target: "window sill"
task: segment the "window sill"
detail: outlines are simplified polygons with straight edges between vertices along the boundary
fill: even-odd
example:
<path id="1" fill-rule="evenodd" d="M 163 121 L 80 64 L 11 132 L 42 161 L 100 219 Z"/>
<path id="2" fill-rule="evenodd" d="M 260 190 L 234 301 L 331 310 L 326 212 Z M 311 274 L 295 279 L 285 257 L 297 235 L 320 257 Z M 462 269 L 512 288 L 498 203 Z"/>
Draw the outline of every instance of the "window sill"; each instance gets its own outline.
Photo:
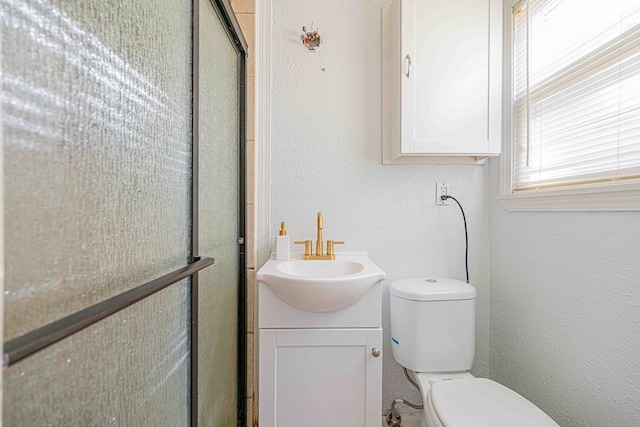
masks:
<path id="1" fill-rule="evenodd" d="M 509 211 L 640 211 L 640 182 L 634 181 L 632 182 L 619 182 L 610 184 L 594 185 L 577 188 L 550 189 L 514 194 L 497 195 L 496 199 Z"/>

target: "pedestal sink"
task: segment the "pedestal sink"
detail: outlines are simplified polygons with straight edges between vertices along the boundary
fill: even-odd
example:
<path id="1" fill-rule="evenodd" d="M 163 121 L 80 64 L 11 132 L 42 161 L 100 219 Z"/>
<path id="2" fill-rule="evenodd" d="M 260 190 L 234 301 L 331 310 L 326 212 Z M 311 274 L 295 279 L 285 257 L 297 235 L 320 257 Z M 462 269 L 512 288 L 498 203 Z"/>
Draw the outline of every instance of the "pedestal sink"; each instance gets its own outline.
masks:
<path id="1" fill-rule="evenodd" d="M 292 260 L 284 261 L 277 261 L 271 258 L 256 274 L 257 281 L 265 283 L 281 300 L 298 309 L 311 312 L 328 312 L 340 310 L 357 302 L 377 283 L 385 278 L 385 273 L 371 261 L 365 253 L 344 252 L 336 254 L 336 260 L 303 260 L 301 254 L 293 254 Z"/>

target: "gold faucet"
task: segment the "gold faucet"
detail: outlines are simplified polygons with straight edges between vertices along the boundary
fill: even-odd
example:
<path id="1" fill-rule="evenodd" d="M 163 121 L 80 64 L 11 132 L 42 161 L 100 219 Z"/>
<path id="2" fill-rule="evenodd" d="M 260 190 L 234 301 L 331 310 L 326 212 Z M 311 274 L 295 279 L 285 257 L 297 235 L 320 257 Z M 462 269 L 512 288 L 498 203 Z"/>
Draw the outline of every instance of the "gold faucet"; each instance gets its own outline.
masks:
<path id="1" fill-rule="evenodd" d="M 312 253 L 312 240 L 296 241 L 293 243 L 298 244 L 305 244 L 305 251 L 303 257 L 304 260 L 335 260 L 334 245 L 339 244 L 344 244 L 344 241 L 327 240 L 327 254 L 324 253 L 324 246 L 322 238 L 323 220 L 322 213 L 318 211 L 317 220 L 317 231 L 316 248 L 315 253 Z"/>

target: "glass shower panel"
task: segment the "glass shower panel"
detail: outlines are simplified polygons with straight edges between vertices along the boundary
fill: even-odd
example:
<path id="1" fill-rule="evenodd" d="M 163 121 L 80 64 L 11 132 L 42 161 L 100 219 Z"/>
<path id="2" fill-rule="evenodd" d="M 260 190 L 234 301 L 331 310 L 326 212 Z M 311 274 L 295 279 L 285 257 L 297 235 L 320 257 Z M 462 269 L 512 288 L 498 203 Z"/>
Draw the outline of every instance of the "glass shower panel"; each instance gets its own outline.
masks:
<path id="1" fill-rule="evenodd" d="M 82 0 L 0 0 L 0 26 L 2 42 L 2 91 L 5 205 L 5 337 L 6 341 L 185 266 L 190 255 L 191 182 L 192 2 L 165 0 Z M 14 365 L 4 372 L 3 420 L 5 426 L 186 425 L 189 419 L 189 282 L 188 278 Z"/>
<path id="2" fill-rule="evenodd" d="M 6 270 L 5 297 L 5 340 L 13 338 L 169 272 L 185 265 L 190 254 L 191 105 L 192 5 L 189 1 L 159 0 L 130 1 L 72 0 L 0 0 L 2 51 L 2 95 L 5 180 Z"/>
<path id="3" fill-rule="evenodd" d="M 209 0 L 200 0 L 199 37 L 199 194 L 199 251 L 201 255 L 215 258 L 215 264 L 199 274 L 199 359 L 198 364 L 199 380 L 198 391 L 199 425 L 236 426 L 237 388 L 239 257 L 238 235 L 239 207 L 239 178 L 238 174 L 239 156 L 239 100 L 238 71 L 239 57 L 234 47 Z"/>
<path id="4" fill-rule="evenodd" d="M 187 391 L 189 387 L 189 295 L 190 279 L 185 279 L 94 325 L 10 367 L 5 373 L 4 427 L 36 426 L 187 426 L 189 417 L 189 399 Z"/>

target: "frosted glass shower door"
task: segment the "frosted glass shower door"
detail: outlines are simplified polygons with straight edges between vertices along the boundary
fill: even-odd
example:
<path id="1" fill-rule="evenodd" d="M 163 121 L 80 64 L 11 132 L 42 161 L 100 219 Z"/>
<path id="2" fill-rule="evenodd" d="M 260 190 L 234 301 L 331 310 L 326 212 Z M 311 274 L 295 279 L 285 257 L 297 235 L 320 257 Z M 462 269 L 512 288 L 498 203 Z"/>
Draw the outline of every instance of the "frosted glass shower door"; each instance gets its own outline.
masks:
<path id="1" fill-rule="evenodd" d="M 244 282 L 243 232 L 244 224 L 242 212 L 244 189 L 242 168 L 244 145 L 241 112 L 244 107 L 243 57 L 237 49 L 237 45 L 221 21 L 221 10 L 208 0 L 199 0 L 199 45 L 198 88 L 199 192 L 199 254 L 215 258 L 215 265 L 199 273 L 198 286 L 199 351 L 198 360 L 198 417 L 200 426 L 236 426 L 239 399 L 244 399 L 243 368 L 237 364 L 244 356 L 241 343 L 244 338 L 243 315 L 238 309 Z"/>
<path id="2" fill-rule="evenodd" d="M 3 143 L 5 287 L 4 324 L 5 360 L 2 422 L 3 426 L 243 426 L 245 394 L 244 232 L 245 42 L 227 1 L 121 0 L 0 0 L 2 139 Z"/>
<path id="3" fill-rule="evenodd" d="M 74 0 L 0 0 L 0 16 L 2 47 L 2 128 L 4 145 L 5 231 L 5 341 L 10 343 L 59 320 L 117 296 L 185 266 L 191 257 L 192 57 L 192 2 L 165 0 L 130 1 Z M 3 426 L 185 426 L 190 420 L 190 278 L 185 279 L 14 364 L 4 371 Z"/>

